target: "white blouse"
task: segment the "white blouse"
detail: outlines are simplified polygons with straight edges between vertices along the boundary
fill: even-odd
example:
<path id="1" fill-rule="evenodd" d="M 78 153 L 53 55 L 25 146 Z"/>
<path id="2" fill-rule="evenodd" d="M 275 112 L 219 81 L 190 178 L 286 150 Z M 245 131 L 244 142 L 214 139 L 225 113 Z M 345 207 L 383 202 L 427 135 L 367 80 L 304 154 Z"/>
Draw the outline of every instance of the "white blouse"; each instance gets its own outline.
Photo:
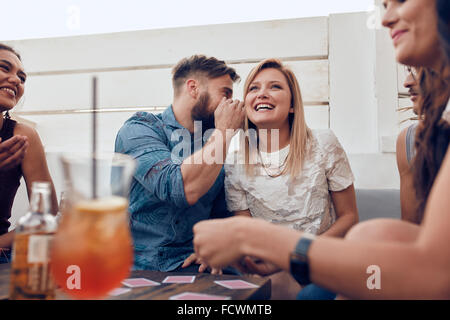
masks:
<path id="1" fill-rule="evenodd" d="M 281 150 L 271 153 L 260 153 L 255 168 L 255 175 L 251 177 L 246 175 L 243 159 L 243 153 L 238 150 L 229 153 L 225 165 L 225 191 L 228 210 L 236 211 L 249 209 L 252 216 L 295 229 L 317 234 L 325 232 L 335 222 L 336 217 L 329 191 L 340 191 L 345 189 L 353 183 L 354 179 L 346 154 L 332 130 L 312 130 L 312 136 L 307 149 L 301 174 L 293 179 L 289 180 L 289 175 L 283 175 L 275 177 L 282 169 L 289 151 L 289 145 Z"/>
<path id="2" fill-rule="evenodd" d="M 450 98 L 449 100 L 445 110 L 444 111 L 442 115 L 442 118 L 448 122 L 449 124 L 450 122 Z"/>

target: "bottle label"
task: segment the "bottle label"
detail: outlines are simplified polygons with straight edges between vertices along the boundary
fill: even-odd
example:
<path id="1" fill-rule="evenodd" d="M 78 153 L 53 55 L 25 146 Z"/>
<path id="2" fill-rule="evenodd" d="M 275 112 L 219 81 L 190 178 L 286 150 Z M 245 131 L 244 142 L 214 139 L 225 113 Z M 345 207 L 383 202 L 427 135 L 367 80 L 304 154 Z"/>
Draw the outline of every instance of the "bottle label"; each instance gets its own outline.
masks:
<path id="1" fill-rule="evenodd" d="M 32 235 L 29 237 L 28 254 L 28 263 L 48 263 L 50 259 L 50 246 L 53 235 Z"/>

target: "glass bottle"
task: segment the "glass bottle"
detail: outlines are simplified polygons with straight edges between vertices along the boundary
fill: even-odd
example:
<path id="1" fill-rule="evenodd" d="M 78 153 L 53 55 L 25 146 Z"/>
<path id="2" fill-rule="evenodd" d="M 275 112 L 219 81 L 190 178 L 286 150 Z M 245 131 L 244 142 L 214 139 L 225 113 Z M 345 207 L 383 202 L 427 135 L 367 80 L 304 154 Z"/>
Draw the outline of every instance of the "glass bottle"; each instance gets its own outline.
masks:
<path id="1" fill-rule="evenodd" d="M 58 208 L 59 208 L 58 212 L 56 216 L 56 221 L 59 226 L 59 224 L 61 219 L 64 211 L 65 212 L 67 210 L 68 202 L 67 192 L 66 191 L 62 191 L 60 195 L 60 200 Z"/>
<path id="2" fill-rule="evenodd" d="M 10 290 L 10 299 L 55 299 L 55 286 L 50 271 L 50 246 L 57 227 L 56 219 L 51 213 L 51 192 L 50 183 L 46 182 L 33 182 L 32 187 L 32 192 L 30 204 L 30 211 L 25 215 L 19 219 L 15 232 L 13 247 Z"/>

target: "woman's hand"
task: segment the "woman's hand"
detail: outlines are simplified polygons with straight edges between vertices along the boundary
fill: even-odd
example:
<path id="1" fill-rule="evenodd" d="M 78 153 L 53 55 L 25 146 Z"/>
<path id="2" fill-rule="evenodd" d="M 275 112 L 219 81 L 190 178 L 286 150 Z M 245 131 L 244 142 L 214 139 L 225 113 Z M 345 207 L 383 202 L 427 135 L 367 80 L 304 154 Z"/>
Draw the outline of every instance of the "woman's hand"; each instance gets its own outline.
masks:
<path id="1" fill-rule="evenodd" d="M 195 252 L 200 259 L 213 267 L 224 267 L 229 265 L 238 260 L 243 256 L 241 243 L 245 238 L 245 228 L 248 222 L 254 221 L 255 220 L 247 217 L 238 216 L 232 218 L 208 220 L 197 223 L 193 228 L 194 234 L 194 246 Z"/>
<path id="2" fill-rule="evenodd" d="M 23 160 L 25 156 L 28 145 L 28 137 L 24 136 L 17 135 L 3 142 L 0 137 L 0 171 L 5 171 L 15 167 L 19 165 Z"/>
<path id="3" fill-rule="evenodd" d="M 195 253 L 192 253 L 184 262 L 182 266 L 182 268 L 183 268 L 187 267 L 193 263 L 198 264 L 200 264 L 200 266 L 198 270 L 199 273 L 201 273 L 208 269 L 208 265 L 206 263 L 202 262 L 200 258 L 199 259 Z M 211 274 L 222 274 L 222 270 L 219 268 L 211 268 Z"/>
<path id="4" fill-rule="evenodd" d="M 281 270 L 282 269 L 273 264 L 272 263 L 246 256 L 240 262 L 239 268 L 242 272 L 246 273 L 257 274 L 262 276 L 266 276 L 271 275 Z"/>
<path id="5" fill-rule="evenodd" d="M 29 200 L 31 196 L 31 190 L 33 182 L 38 181 L 44 181 L 51 183 L 52 214 L 56 214 L 58 211 L 58 203 L 55 190 L 53 184 L 47 164 L 44 148 L 37 132 L 32 128 L 26 125 L 17 122 L 14 133 L 21 136 L 26 136 L 28 140 L 29 146 L 22 162 L 22 169 L 23 175 L 27 188 Z"/>

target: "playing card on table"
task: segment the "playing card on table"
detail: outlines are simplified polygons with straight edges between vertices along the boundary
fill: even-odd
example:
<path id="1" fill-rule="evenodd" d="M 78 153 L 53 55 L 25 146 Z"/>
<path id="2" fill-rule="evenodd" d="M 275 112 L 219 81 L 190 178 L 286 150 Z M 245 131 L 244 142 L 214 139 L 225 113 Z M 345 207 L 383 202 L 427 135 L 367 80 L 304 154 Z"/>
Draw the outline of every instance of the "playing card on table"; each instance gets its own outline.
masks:
<path id="1" fill-rule="evenodd" d="M 168 276 L 161 282 L 166 283 L 193 283 L 195 279 L 195 276 Z"/>
<path id="2" fill-rule="evenodd" d="M 113 290 L 108 293 L 108 295 L 113 296 L 117 296 L 131 291 L 131 289 L 127 288 L 117 288 Z"/>
<path id="3" fill-rule="evenodd" d="M 156 286 L 160 285 L 160 283 L 150 280 L 143 278 L 130 278 L 123 281 L 121 283 L 129 287 L 133 288 L 149 286 Z"/>
<path id="4" fill-rule="evenodd" d="M 243 280 L 224 280 L 220 281 L 214 281 L 214 283 L 215 283 L 229 289 L 249 289 L 258 288 L 259 286 L 248 282 Z"/>
<path id="5" fill-rule="evenodd" d="M 170 297 L 169 300 L 230 300 L 231 298 L 227 296 L 212 295 L 199 293 L 189 292 L 183 292 L 185 293 L 178 294 Z"/>

